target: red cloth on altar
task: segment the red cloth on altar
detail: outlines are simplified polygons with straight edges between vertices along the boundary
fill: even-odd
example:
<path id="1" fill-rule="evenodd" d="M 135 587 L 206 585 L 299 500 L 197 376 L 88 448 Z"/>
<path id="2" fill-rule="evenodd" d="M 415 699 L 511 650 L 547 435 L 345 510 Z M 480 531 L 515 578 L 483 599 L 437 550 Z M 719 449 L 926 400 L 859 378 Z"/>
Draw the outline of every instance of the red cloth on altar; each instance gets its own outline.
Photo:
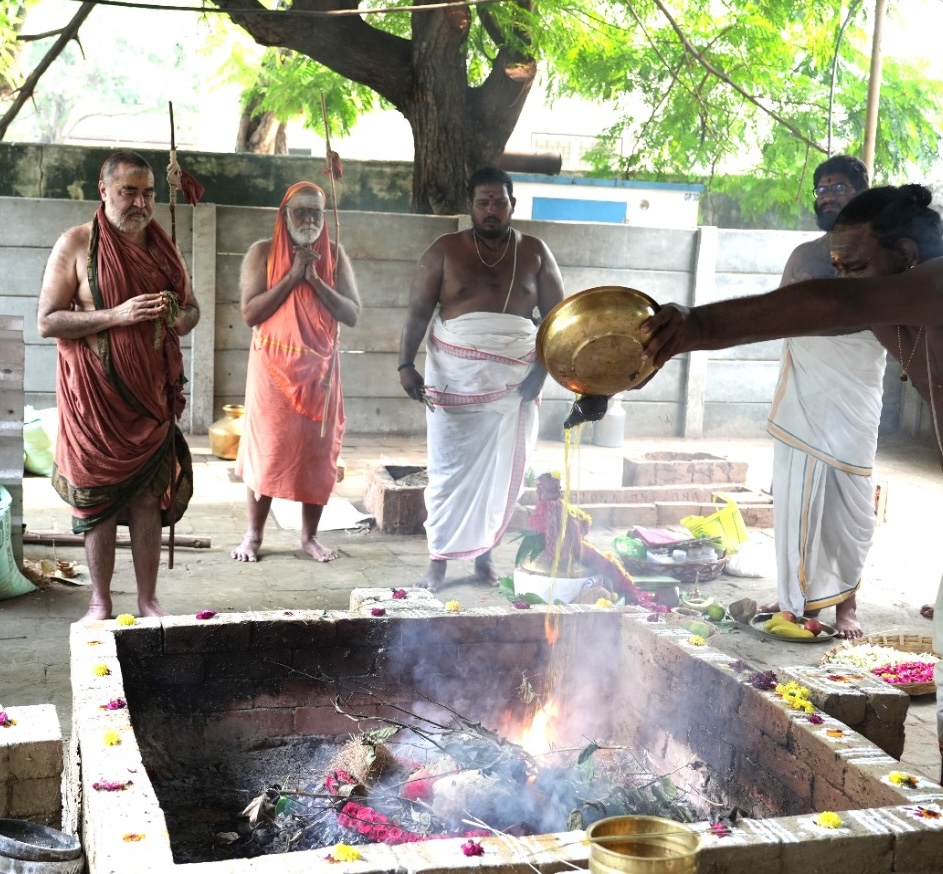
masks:
<path id="1" fill-rule="evenodd" d="M 326 503 L 336 482 L 336 468 L 345 422 L 337 348 L 338 324 L 308 281 L 300 279 L 274 314 L 254 328 L 247 374 L 244 427 L 235 471 L 255 494 L 321 505 Z M 310 182 L 300 182 L 288 188 L 277 215 L 267 263 L 267 289 L 272 287 L 291 270 L 295 246 L 284 218 L 284 206 L 297 193 L 306 189 L 323 194 L 321 188 Z M 317 275 L 328 285 L 334 286 L 334 261 L 326 223 L 313 247 L 320 257 L 316 264 Z"/>
<path id="2" fill-rule="evenodd" d="M 60 423 L 52 482 L 62 497 L 74 507 L 73 529 L 86 530 L 114 513 L 119 513 L 142 487 L 151 483 L 164 464 L 169 487 L 169 431 L 184 408 L 182 357 L 177 332 L 165 327 L 155 349 L 155 321 L 150 321 L 99 332 L 96 353 L 84 338 L 58 339 L 57 398 Z M 182 306 L 187 304 L 185 270 L 175 245 L 155 221 L 147 227 L 148 252 L 132 244 L 114 229 L 100 206 L 92 225 L 89 254 L 89 282 L 96 309 L 112 308 L 141 293 L 172 291 Z M 161 507 L 169 509 L 169 488 Z M 169 408 L 172 396 L 175 410 L 172 417 Z"/>

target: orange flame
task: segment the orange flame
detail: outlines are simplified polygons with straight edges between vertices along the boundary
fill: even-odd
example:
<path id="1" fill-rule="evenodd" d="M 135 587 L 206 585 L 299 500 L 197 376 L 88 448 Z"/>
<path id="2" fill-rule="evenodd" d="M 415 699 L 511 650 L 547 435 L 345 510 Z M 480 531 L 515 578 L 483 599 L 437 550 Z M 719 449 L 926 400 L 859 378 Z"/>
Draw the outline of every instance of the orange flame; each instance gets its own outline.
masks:
<path id="1" fill-rule="evenodd" d="M 548 752 L 558 745 L 558 738 L 554 727 L 554 723 L 558 714 L 558 707 L 552 698 L 536 710 L 530 725 L 523 730 L 519 744 L 532 755 L 537 755 Z"/>

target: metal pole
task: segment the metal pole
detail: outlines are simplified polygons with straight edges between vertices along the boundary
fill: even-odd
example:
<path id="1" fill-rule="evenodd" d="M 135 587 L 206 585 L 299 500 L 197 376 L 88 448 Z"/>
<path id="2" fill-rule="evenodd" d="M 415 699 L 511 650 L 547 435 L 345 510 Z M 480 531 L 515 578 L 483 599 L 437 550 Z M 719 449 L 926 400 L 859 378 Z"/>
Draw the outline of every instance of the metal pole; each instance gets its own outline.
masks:
<path id="1" fill-rule="evenodd" d="M 874 157 L 881 84 L 882 78 L 882 38 L 883 24 L 885 16 L 886 0 L 875 0 L 871 61 L 865 128 L 863 160 L 868 169 L 869 177 L 873 182 L 874 174 Z"/>

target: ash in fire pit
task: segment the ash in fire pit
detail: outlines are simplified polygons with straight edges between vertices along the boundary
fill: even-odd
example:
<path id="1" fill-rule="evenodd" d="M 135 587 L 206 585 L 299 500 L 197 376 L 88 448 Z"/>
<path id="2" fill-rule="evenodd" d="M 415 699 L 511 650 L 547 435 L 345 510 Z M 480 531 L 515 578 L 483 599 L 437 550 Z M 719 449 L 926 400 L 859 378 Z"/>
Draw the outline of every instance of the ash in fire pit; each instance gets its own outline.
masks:
<path id="1" fill-rule="evenodd" d="M 650 772 L 626 748 L 605 748 L 596 743 L 536 754 L 455 713 L 452 727 L 408 713 L 396 723 L 353 738 L 341 746 L 319 739 L 295 740 L 268 750 L 253 750 L 212 763 L 167 763 L 153 783 L 166 813 L 175 861 L 190 863 L 323 848 L 340 844 L 401 844 L 443 837 L 482 838 L 496 833 L 521 836 L 582 829 L 602 817 L 644 813 L 690 823 L 705 816 L 668 777 Z"/>

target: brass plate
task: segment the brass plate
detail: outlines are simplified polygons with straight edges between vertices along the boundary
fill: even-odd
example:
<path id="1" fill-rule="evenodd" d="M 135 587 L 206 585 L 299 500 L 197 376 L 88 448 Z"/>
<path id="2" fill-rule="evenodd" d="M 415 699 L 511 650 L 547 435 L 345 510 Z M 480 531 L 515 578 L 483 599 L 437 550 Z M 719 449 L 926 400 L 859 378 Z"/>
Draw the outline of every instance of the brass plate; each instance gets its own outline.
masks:
<path id="1" fill-rule="evenodd" d="M 579 394 L 605 395 L 610 396 L 639 384 L 654 372 L 654 367 L 640 358 L 648 338 L 639 332 L 639 326 L 659 309 L 657 302 L 639 290 L 620 286 L 603 286 L 582 291 L 560 302 L 549 312 L 538 330 L 536 348 L 539 360 L 554 380 L 566 388 Z"/>

